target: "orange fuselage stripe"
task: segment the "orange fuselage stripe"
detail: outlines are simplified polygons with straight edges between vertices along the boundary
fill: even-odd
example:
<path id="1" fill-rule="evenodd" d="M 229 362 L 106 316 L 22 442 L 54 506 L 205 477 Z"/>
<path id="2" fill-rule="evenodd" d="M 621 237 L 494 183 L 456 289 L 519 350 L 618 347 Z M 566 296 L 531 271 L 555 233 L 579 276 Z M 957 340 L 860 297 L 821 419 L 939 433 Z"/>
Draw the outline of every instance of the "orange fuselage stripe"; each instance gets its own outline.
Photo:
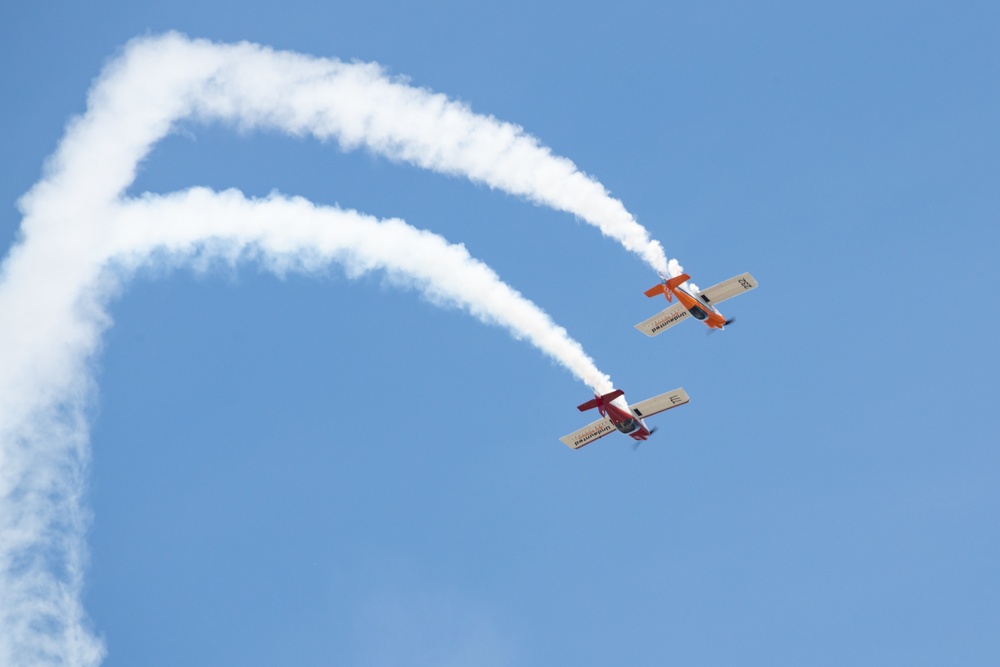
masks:
<path id="1" fill-rule="evenodd" d="M 726 319 L 706 304 L 701 303 L 696 299 L 685 291 L 677 289 L 678 290 L 671 290 L 681 303 L 690 311 L 692 306 L 696 306 L 706 314 L 708 318 L 702 321 L 711 328 L 723 328 Z"/>

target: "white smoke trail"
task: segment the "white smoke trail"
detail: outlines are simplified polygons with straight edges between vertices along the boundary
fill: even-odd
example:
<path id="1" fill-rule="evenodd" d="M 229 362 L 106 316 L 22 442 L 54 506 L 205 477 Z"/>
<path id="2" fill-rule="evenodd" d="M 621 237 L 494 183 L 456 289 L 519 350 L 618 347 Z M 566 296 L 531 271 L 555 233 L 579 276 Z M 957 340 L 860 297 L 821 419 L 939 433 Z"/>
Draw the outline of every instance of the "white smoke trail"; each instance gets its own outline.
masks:
<path id="1" fill-rule="evenodd" d="M 147 196 L 122 204 L 111 218 L 113 223 L 108 256 L 120 267 L 133 268 L 145 264 L 152 255 L 166 252 L 183 261 L 206 254 L 223 256 L 232 260 L 259 255 L 266 266 L 279 273 L 295 270 L 314 272 L 335 261 L 344 266 L 351 277 L 375 270 L 384 270 L 392 282 L 418 290 L 436 304 L 460 307 L 486 323 L 501 325 L 515 338 L 526 340 L 573 373 L 596 392 L 607 393 L 612 387 L 609 377 L 597 369 L 582 347 L 557 325 L 542 310 L 499 279 L 492 269 L 471 257 L 463 245 L 453 245 L 434 233 L 415 229 L 399 219 L 380 221 L 353 211 L 317 206 L 303 198 L 286 198 L 273 194 L 264 200 L 249 200 L 234 189 L 219 194 L 203 188 L 196 188 L 167 196 Z"/>
<path id="2" fill-rule="evenodd" d="M 492 172 L 480 175 L 450 156 L 417 154 L 426 147 L 405 131 L 367 132 L 391 120 L 371 111 L 384 105 L 349 97 L 404 91 L 441 113 L 431 117 L 437 130 L 478 117 L 438 97 L 385 80 L 377 69 L 274 53 L 252 45 L 218 46 L 171 36 L 134 42 L 94 86 L 86 115 L 72 122 L 43 178 L 22 200 L 22 238 L 0 267 L 0 431 L 0 665 L 97 665 L 105 654 L 102 644 L 90 632 L 80 598 L 86 551 L 83 538 L 88 518 L 82 498 L 89 457 L 86 411 L 92 388 L 90 369 L 110 320 L 105 310 L 121 279 L 155 255 L 177 261 L 220 253 L 229 258 L 256 257 L 275 270 L 312 270 L 331 261 L 344 263 L 351 275 L 384 268 L 392 279 L 420 290 L 434 301 L 463 307 L 483 321 L 495 322 L 544 351 L 599 392 L 610 391 L 611 383 L 566 333 L 461 247 L 395 220 L 380 222 L 353 212 L 317 207 L 303 200 L 276 197 L 254 202 L 233 191 L 218 194 L 202 189 L 124 202 L 119 198 L 134 178 L 138 163 L 180 117 L 209 116 L 247 125 L 269 124 L 291 132 L 305 131 L 306 120 L 324 119 L 322 105 L 331 103 L 329 86 L 341 81 L 348 88 L 332 91 L 369 109 L 360 115 L 349 113 L 316 135 L 363 142 L 377 150 L 433 168 L 460 173 L 546 203 L 554 203 L 533 190 L 519 190 Z M 494 131 L 515 135 L 498 153 L 534 152 L 562 165 L 518 130 L 489 119 L 479 119 Z M 372 88 L 351 88 L 353 79 L 378 83 Z M 569 166 L 569 180 L 592 183 Z M 464 134 L 458 152 L 469 152 Z"/>
<path id="3" fill-rule="evenodd" d="M 235 122 L 244 127 L 271 127 L 295 134 L 335 140 L 346 150 L 363 146 L 376 153 L 443 173 L 459 175 L 577 216 L 638 255 L 659 273 L 672 272 L 661 246 L 601 184 L 579 171 L 569 159 L 556 156 L 518 126 L 472 112 L 466 105 L 387 76 L 378 65 L 315 58 L 247 43 L 220 45 L 171 33 L 160 37 L 134 40 L 111 68 L 92 94 L 94 104 L 106 100 L 122 106 L 112 117 L 128 121 L 123 133 L 135 143 L 122 142 L 124 152 L 150 143 L 148 134 L 163 135 L 177 119 L 191 116 Z M 133 160 L 123 158 L 116 166 L 126 170 Z M 124 173 L 107 184 L 120 188 Z M 148 99 L 135 95 L 136 90 L 149 94 Z M 134 94 L 121 96 L 122 89 Z"/>

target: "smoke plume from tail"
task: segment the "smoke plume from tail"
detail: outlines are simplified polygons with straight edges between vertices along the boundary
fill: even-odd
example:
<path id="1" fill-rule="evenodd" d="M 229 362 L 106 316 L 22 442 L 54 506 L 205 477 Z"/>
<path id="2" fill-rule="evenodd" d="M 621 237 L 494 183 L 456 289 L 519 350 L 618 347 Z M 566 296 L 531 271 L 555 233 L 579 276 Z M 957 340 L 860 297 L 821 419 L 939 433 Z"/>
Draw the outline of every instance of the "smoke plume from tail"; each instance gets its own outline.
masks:
<path id="1" fill-rule="evenodd" d="M 460 246 L 396 220 L 379 221 L 361 214 L 279 196 L 254 201 L 233 190 L 219 193 L 200 188 L 167 195 L 122 200 L 140 162 L 180 118 L 217 119 L 243 127 L 270 127 L 356 146 L 442 172 L 456 174 L 570 212 L 595 225 L 660 270 L 667 269 L 661 248 L 601 186 L 514 126 L 474 114 L 458 103 L 387 78 L 378 67 L 315 59 L 249 44 L 217 45 L 173 35 L 135 41 L 107 69 L 91 92 L 86 114 L 72 122 L 40 181 L 21 199 L 22 237 L 0 267 L 0 446 L 0 664 L 97 665 L 104 648 L 89 630 L 81 601 L 88 513 L 82 500 L 89 458 L 86 410 L 93 393 L 91 367 L 99 351 L 102 332 L 111 324 L 106 306 L 132 272 L 150 261 L 186 262 L 207 256 L 257 260 L 275 271 L 313 271 L 337 262 L 352 276 L 375 270 L 441 304 L 456 306 L 531 343 L 601 394 L 612 390 L 610 381 L 565 331 Z"/>
<path id="2" fill-rule="evenodd" d="M 457 175 L 577 216 L 635 253 L 659 273 L 672 273 L 661 246 L 601 184 L 581 172 L 570 160 L 557 156 L 518 126 L 472 112 L 466 105 L 387 76 L 378 65 L 315 58 L 247 43 L 220 45 L 171 33 L 161 37 L 134 40 L 108 71 L 91 94 L 91 107 L 108 107 L 105 123 L 123 123 L 115 172 L 105 180 L 106 189 L 94 193 L 94 198 L 110 199 L 109 189 L 122 189 L 139 157 L 180 118 L 191 117 L 232 122 L 246 128 L 269 127 L 295 134 L 335 140 L 346 149 L 365 147 L 375 153 L 435 171 Z M 64 145 L 61 157 L 72 158 L 72 147 Z M 93 127 L 94 132 L 106 131 L 108 127 Z"/>

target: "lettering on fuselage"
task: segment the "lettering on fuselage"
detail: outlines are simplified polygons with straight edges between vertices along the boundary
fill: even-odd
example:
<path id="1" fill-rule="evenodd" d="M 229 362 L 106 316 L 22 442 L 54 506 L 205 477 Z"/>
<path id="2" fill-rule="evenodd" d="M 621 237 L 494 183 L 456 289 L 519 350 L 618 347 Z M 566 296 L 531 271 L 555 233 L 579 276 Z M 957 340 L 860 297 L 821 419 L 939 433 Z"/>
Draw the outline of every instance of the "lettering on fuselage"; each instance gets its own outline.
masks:
<path id="1" fill-rule="evenodd" d="M 669 317 L 655 323 L 651 329 L 651 333 L 655 333 L 671 325 L 677 321 L 685 317 L 689 314 L 687 310 L 682 310 Z"/>
<path id="2" fill-rule="evenodd" d="M 573 442 L 574 448 L 581 446 L 586 443 L 595 438 L 600 437 L 610 432 L 615 429 L 614 426 L 605 422 L 586 432 L 579 438 Z"/>

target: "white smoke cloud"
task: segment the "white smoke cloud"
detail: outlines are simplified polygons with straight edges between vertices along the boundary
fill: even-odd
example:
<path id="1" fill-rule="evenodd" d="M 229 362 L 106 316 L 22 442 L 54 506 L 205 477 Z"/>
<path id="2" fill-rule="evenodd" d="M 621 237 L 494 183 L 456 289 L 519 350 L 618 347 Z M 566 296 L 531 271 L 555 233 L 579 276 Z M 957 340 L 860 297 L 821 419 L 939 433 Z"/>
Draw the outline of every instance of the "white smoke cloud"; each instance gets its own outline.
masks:
<path id="1" fill-rule="evenodd" d="M 167 196 L 148 195 L 121 205 L 111 216 L 108 256 L 120 267 L 136 268 L 146 263 L 152 255 L 165 253 L 183 262 L 207 254 L 235 260 L 257 256 L 267 267 L 280 274 L 292 270 L 314 272 L 334 262 L 343 265 L 352 278 L 373 270 L 383 270 L 393 282 L 416 289 L 436 304 L 460 307 L 485 322 L 505 327 L 513 337 L 528 341 L 596 391 L 610 392 L 610 378 L 596 368 L 581 346 L 538 307 L 502 281 L 491 268 L 471 257 L 463 245 L 453 245 L 434 233 L 414 228 L 399 219 L 380 221 L 353 211 L 317 206 L 302 198 L 285 198 L 275 194 L 263 200 L 250 200 L 234 189 L 219 194 L 201 187 Z"/>
<path id="2" fill-rule="evenodd" d="M 295 134 L 336 141 L 346 149 L 365 147 L 375 153 L 443 173 L 458 175 L 575 215 L 637 254 L 659 273 L 673 273 L 661 246 L 601 184 L 579 171 L 569 159 L 556 156 L 518 126 L 472 112 L 466 105 L 387 76 L 378 65 L 315 58 L 247 43 L 224 45 L 171 34 L 132 41 L 91 93 L 91 104 L 113 107 L 103 123 L 118 122 L 119 150 L 102 161 L 104 187 L 92 196 L 104 202 L 131 177 L 136 149 L 153 145 L 150 136 L 161 137 L 180 118 L 191 117 L 232 122 L 244 128 L 269 127 Z M 64 145 L 59 157 L 73 163 L 89 164 L 90 155 L 80 155 L 74 146 Z M 93 127 L 79 128 L 99 133 L 109 131 L 96 120 Z"/>
<path id="3" fill-rule="evenodd" d="M 87 556 L 83 538 L 88 518 L 83 499 L 89 456 L 86 411 L 92 395 L 91 368 L 110 320 L 105 309 L 123 279 L 152 258 L 181 263 L 208 256 L 258 260 L 275 271 L 311 271 L 336 261 L 354 276 L 374 269 L 442 304 L 457 306 L 530 342 L 600 393 L 610 392 L 611 384 L 566 332 L 461 247 L 395 220 L 379 221 L 355 212 L 319 207 L 301 199 L 274 196 L 252 201 L 235 191 L 216 193 L 203 189 L 123 201 L 122 196 L 147 153 L 181 118 L 219 119 L 241 127 L 271 127 L 335 140 L 442 172 L 457 174 L 578 215 L 638 254 L 659 270 L 667 268 L 661 248 L 603 188 L 514 126 L 480 116 L 443 97 L 387 79 L 378 67 L 315 59 L 247 44 L 217 45 L 173 35 L 134 41 L 106 70 L 91 92 L 86 114 L 71 123 L 42 180 L 21 199 L 22 237 L 0 267 L 0 308 L 6 325 L 0 328 L 0 664 L 97 665 L 105 650 L 90 630 L 79 598 Z"/>

